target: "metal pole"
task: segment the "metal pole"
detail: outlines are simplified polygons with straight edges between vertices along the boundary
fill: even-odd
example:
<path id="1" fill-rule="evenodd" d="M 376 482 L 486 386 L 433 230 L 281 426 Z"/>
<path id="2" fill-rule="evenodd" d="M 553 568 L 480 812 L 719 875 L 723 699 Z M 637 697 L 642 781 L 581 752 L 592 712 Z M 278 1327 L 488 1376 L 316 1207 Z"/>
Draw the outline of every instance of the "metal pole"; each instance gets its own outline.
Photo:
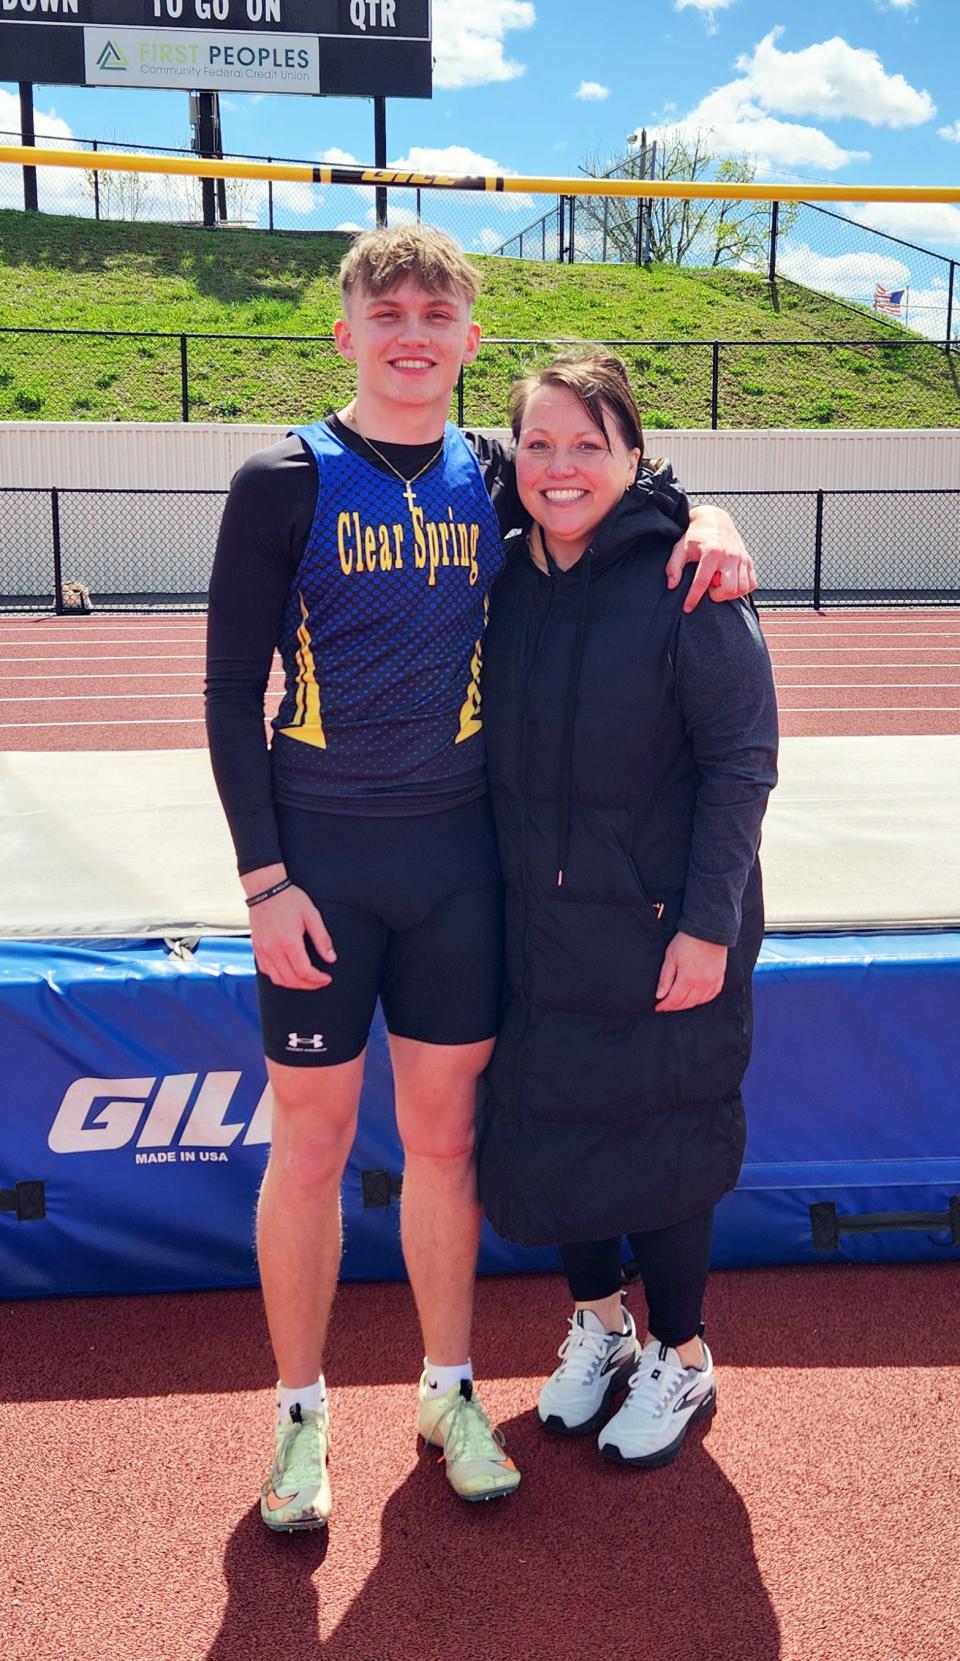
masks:
<path id="1" fill-rule="evenodd" d="M 35 133 L 33 91 L 33 84 L 28 82 L 19 82 L 21 136 L 22 144 L 26 147 L 35 147 Z M 31 167 L 23 167 L 23 184 L 24 210 L 28 212 L 38 212 L 37 170 Z"/>
<path id="2" fill-rule="evenodd" d="M 779 211 L 779 202 L 774 201 L 771 206 L 770 247 L 769 260 L 769 281 L 771 286 L 775 285 L 776 279 L 776 267 Z"/>
<path id="3" fill-rule="evenodd" d="M 951 350 L 954 294 L 955 284 L 956 261 L 951 260 L 949 281 L 945 338 L 945 351 L 949 354 Z"/>
<path id="4" fill-rule="evenodd" d="M 61 544 L 61 534 L 59 508 L 59 491 L 55 487 L 51 491 L 51 509 L 54 589 L 54 606 L 56 615 L 62 615 L 64 611 L 62 575 Z"/>
<path id="5" fill-rule="evenodd" d="M 546 262 L 546 227 L 547 217 L 545 214 L 541 220 L 542 242 L 542 260 Z"/>
<path id="6" fill-rule="evenodd" d="M 93 178 L 94 198 L 95 220 L 99 221 L 101 216 L 100 211 L 100 197 L 99 172 L 94 169 Z M 95 154 L 98 148 L 98 141 L 94 139 L 92 147 Z"/>
<path id="7" fill-rule="evenodd" d="M 373 98 L 374 110 L 374 160 L 376 169 L 385 169 L 387 165 L 386 112 L 386 98 L 381 95 Z M 386 187 L 377 187 L 375 193 L 375 213 L 377 227 L 386 227 L 388 220 L 387 199 L 388 195 Z"/>
<path id="8" fill-rule="evenodd" d="M 643 264 L 648 265 L 652 262 L 653 246 L 653 213 L 654 207 L 653 198 L 646 201 L 644 218 L 645 222 L 645 243 L 643 251 Z M 650 149 L 650 162 L 648 175 L 651 179 L 655 178 L 657 150 L 657 140 L 653 140 Z"/>
<path id="9" fill-rule="evenodd" d="M 268 182 L 268 228 L 269 232 L 273 233 L 275 228 L 274 217 L 274 202 L 273 181 L 271 178 Z M 268 158 L 268 162 L 272 162 L 272 158 Z"/>
<path id="10" fill-rule="evenodd" d="M 604 203 L 602 245 L 602 263 L 606 263 L 607 259 L 608 243 L 609 215 L 609 198 L 604 197 Z"/>
<path id="11" fill-rule="evenodd" d="M 185 423 L 190 421 L 189 404 L 188 367 L 188 359 L 187 350 L 188 338 L 185 333 L 180 333 L 180 340 L 181 402 L 181 420 Z"/>
<path id="12" fill-rule="evenodd" d="M 568 200 L 569 211 L 568 216 L 569 229 L 568 246 L 568 263 L 575 264 L 575 231 L 576 197 L 570 196 Z"/>
<path id="13" fill-rule="evenodd" d="M 197 106 L 198 113 L 197 134 L 198 153 L 203 157 L 214 158 L 215 146 L 214 94 L 209 92 L 199 92 Z M 204 178 L 201 182 L 203 224 L 205 228 L 216 228 L 216 201 L 215 180 Z"/>
<path id="14" fill-rule="evenodd" d="M 822 544 L 824 491 L 820 488 L 817 492 L 816 511 L 814 566 L 813 595 L 813 606 L 816 611 L 821 611 L 822 561 Z"/>
<path id="15" fill-rule="evenodd" d="M 562 195 L 558 197 L 558 220 L 559 226 L 558 249 L 558 262 L 563 264 L 565 256 L 565 200 Z"/>
<path id="16" fill-rule="evenodd" d="M 418 225 L 421 221 L 421 198 L 422 194 L 420 186 L 416 191 L 416 216 Z"/>
<path id="17" fill-rule="evenodd" d="M 720 343 L 714 342 L 712 348 L 712 376 L 711 399 L 711 430 L 717 430 L 718 426 L 719 378 L 719 365 Z"/>

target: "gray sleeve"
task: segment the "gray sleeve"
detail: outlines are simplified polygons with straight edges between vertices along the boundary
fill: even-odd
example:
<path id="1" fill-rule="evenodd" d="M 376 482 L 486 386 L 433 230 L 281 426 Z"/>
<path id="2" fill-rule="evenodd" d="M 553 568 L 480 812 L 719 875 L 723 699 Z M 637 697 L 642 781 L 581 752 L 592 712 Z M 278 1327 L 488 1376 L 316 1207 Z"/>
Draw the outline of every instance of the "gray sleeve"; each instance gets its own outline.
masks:
<path id="1" fill-rule="evenodd" d="M 756 612 L 750 601 L 715 603 L 706 598 L 692 613 L 682 615 L 675 654 L 676 694 L 701 776 L 696 803 L 685 896 L 679 928 L 692 936 L 726 946 L 735 944 L 740 932 L 742 894 L 756 857 L 768 796 L 777 781 L 778 720 L 772 669 Z"/>

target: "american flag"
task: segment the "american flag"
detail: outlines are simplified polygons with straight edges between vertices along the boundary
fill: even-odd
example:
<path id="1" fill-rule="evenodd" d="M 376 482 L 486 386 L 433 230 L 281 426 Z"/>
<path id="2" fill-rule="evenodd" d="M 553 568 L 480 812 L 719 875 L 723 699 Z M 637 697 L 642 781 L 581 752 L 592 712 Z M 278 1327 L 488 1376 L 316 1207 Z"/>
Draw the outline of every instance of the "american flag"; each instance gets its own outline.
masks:
<path id="1" fill-rule="evenodd" d="M 900 317 L 902 304 L 907 289 L 888 291 L 878 282 L 875 287 L 874 298 L 874 309 L 879 312 L 892 317 Z"/>

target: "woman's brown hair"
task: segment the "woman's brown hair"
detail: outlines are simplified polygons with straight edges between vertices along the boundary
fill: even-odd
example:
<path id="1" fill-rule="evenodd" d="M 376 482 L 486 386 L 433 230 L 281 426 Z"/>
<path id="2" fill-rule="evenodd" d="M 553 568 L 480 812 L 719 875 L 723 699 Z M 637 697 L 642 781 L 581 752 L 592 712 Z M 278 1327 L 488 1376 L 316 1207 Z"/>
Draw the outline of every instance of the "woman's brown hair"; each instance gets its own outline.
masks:
<path id="1" fill-rule="evenodd" d="M 629 384 L 626 365 L 617 354 L 598 348 L 585 351 L 563 352 L 548 364 L 513 384 L 510 396 L 510 419 L 514 440 L 518 439 L 526 404 L 533 393 L 544 386 L 558 386 L 573 393 L 595 426 L 606 435 L 603 405 L 607 406 L 613 415 L 622 438 L 628 449 L 638 448 L 643 457 L 644 441 L 641 416 Z"/>

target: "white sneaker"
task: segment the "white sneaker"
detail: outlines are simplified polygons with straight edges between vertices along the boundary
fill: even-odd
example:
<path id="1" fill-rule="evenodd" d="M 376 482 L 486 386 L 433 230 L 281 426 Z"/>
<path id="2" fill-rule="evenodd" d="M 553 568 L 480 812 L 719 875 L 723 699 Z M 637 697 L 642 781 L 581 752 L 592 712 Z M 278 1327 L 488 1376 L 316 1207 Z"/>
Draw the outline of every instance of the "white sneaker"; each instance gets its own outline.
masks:
<path id="1" fill-rule="evenodd" d="M 622 1334 L 608 1333 L 592 1310 L 578 1310 L 569 1321 L 569 1332 L 558 1351 L 562 1363 L 544 1384 L 539 1397 L 538 1412 L 542 1424 L 549 1430 L 569 1434 L 594 1432 L 602 1421 L 610 1398 L 625 1387 L 642 1354 L 632 1316 L 624 1309 L 625 1330 Z"/>
<path id="2" fill-rule="evenodd" d="M 701 1368 L 684 1366 L 675 1350 L 653 1338 L 642 1348 L 639 1365 L 630 1380 L 630 1390 L 625 1402 L 599 1433 L 598 1444 L 604 1457 L 637 1467 L 653 1468 L 668 1464 L 679 1455 L 689 1425 L 714 1413 L 716 1402 L 716 1380 L 711 1353 L 704 1343 L 704 1362 Z"/>

